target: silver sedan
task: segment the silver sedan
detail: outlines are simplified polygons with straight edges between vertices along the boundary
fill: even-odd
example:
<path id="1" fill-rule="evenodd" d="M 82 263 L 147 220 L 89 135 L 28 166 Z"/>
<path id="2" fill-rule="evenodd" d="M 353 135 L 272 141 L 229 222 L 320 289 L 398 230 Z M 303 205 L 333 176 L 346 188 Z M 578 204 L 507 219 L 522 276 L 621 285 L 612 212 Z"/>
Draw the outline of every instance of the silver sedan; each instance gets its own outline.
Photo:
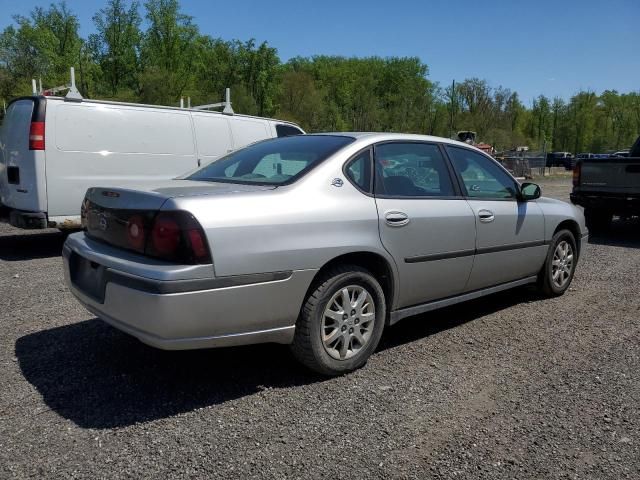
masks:
<path id="1" fill-rule="evenodd" d="M 64 246 L 65 278 L 70 290 L 91 313 L 146 343 L 164 349 L 188 349 L 268 342 L 291 344 L 294 355 L 307 366 L 323 374 L 337 375 L 363 366 L 377 346 L 384 328 L 406 317 L 525 284 L 535 284 L 547 296 L 561 295 L 568 289 L 587 236 L 582 210 L 568 203 L 541 197 L 537 184 L 519 183 L 497 162 L 472 146 L 443 138 L 401 134 L 345 133 L 295 136 L 259 142 L 235 152 L 180 179 L 130 189 L 99 187 L 89 189 L 82 207 L 84 231 L 70 236 Z"/>

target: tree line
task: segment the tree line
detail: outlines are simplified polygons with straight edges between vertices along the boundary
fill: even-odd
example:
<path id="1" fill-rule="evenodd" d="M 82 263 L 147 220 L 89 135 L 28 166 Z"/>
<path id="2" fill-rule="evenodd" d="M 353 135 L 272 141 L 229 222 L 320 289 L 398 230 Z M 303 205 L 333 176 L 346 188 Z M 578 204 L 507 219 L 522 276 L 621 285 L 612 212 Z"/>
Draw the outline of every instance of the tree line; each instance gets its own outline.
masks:
<path id="1" fill-rule="evenodd" d="M 590 91 L 580 91 L 567 100 L 539 95 L 528 108 L 516 92 L 501 86 L 493 87 L 486 80 L 471 78 L 446 87 L 430 80 L 428 66 L 416 57 L 388 57 L 347 58 L 336 56 L 297 57 L 282 63 L 275 49 L 266 42 L 224 40 L 201 33 L 193 18 L 182 11 L 178 0 L 147 0 L 142 6 L 135 0 L 107 0 L 104 7 L 93 15 L 94 33 L 84 39 L 79 35 L 79 19 L 64 2 L 36 8 L 27 16 L 15 16 L 13 24 L 0 33 L 0 99 L 6 102 L 18 96 L 31 94 L 31 78 L 41 79 L 46 87 L 68 84 L 69 66 L 75 66 L 79 91 L 86 97 L 176 106 L 181 97 L 190 97 L 193 105 L 220 101 L 225 87 L 231 87 L 233 106 L 237 112 L 293 120 L 309 131 L 401 131 L 450 137 L 458 130 L 476 130 L 479 140 L 493 145 L 500 151 L 527 144 L 532 149 L 580 152 L 600 152 L 628 147 L 640 132 L 640 91 L 625 93 L 608 90 L 599 95 Z"/>

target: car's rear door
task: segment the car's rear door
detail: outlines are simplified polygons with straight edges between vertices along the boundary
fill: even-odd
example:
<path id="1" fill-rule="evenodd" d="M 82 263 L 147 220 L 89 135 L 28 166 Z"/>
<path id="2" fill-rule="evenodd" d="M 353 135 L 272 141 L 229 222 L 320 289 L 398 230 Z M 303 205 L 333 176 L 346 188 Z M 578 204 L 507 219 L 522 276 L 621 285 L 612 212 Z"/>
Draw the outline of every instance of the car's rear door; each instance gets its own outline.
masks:
<path id="1" fill-rule="evenodd" d="M 544 217 L 542 210 L 535 201 L 524 202 L 518 201 L 518 186 L 516 181 L 494 160 L 472 149 L 463 147 L 447 146 L 446 149 L 461 184 L 463 191 L 474 214 L 477 228 L 476 254 L 470 278 L 465 290 L 470 291 L 519 279 L 537 274 L 543 263 L 547 250 L 545 242 Z"/>
<path id="2" fill-rule="evenodd" d="M 395 259 L 399 274 L 398 309 L 457 294 L 463 291 L 472 268 L 475 245 L 475 221 L 473 211 L 461 195 L 455 182 L 441 146 L 435 143 L 413 142 L 390 142 L 376 145 L 374 149 L 375 194 L 378 211 L 380 236 L 384 246 Z"/>

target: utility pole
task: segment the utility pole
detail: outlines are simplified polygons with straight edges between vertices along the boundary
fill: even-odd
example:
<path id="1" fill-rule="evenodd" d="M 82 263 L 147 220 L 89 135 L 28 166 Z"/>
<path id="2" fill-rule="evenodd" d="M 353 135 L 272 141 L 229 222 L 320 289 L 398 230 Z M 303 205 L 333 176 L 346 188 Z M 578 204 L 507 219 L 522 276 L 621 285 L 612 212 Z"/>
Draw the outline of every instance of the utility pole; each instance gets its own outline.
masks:
<path id="1" fill-rule="evenodd" d="M 455 78 L 452 82 L 450 98 L 450 138 L 454 138 L 454 115 L 455 93 Z"/>

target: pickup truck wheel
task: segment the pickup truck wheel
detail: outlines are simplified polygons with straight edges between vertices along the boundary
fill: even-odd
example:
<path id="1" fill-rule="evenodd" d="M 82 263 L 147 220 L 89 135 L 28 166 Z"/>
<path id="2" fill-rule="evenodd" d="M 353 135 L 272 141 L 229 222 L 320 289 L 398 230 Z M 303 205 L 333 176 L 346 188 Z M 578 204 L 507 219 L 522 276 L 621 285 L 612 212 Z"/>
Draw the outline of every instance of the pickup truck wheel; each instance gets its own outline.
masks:
<path id="1" fill-rule="evenodd" d="M 614 215 L 608 212 L 590 209 L 585 210 L 585 219 L 588 229 L 593 232 L 602 232 L 607 230 L 610 226 Z"/>
<path id="2" fill-rule="evenodd" d="M 292 349 L 294 356 L 307 367 L 323 375 L 332 376 L 344 374 L 362 367 L 377 347 L 384 328 L 386 316 L 386 305 L 383 291 L 379 283 L 367 270 L 355 265 L 346 265 L 330 269 L 315 285 L 315 289 L 307 298 L 297 321 Z"/>
<path id="3" fill-rule="evenodd" d="M 539 288 L 543 294 L 550 297 L 562 295 L 569 287 L 573 278 L 578 258 L 575 238 L 569 230 L 561 230 L 555 234 L 550 243 L 550 245 L 545 263 L 539 275 L 538 284 Z"/>

